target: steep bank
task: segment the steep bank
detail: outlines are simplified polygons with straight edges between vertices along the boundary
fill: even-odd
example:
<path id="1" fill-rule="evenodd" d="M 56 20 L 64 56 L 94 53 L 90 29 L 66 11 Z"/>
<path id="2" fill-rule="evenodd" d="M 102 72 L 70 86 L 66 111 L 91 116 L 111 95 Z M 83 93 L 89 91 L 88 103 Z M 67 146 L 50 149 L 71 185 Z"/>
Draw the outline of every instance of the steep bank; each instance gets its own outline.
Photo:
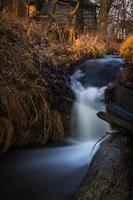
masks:
<path id="1" fill-rule="evenodd" d="M 0 151 L 6 151 L 12 146 L 35 145 L 45 144 L 49 140 L 57 141 L 70 134 L 70 112 L 73 100 L 74 99 L 73 94 L 69 87 L 67 78 L 65 74 L 65 69 L 54 66 L 47 58 L 45 53 L 43 59 L 39 58 L 43 55 L 36 49 L 37 44 L 40 40 L 36 37 L 32 35 L 32 38 L 28 35 L 26 26 L 19 22 L 5 19 L 0 21 L 0 44 L 1 48 L 0 53 L 0 83 L 1 87 L 0 94 Z M 45 52 L 45 48 L 42 50 Z"/>

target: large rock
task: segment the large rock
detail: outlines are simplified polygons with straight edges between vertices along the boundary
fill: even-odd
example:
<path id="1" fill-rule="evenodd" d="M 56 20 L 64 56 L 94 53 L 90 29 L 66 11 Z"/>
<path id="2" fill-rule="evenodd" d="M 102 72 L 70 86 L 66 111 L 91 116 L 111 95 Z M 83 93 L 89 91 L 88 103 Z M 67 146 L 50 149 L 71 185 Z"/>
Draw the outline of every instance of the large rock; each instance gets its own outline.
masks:
<path id="1" fill-rule="evenodd" d="M 83 182 L 80 188 L 80 189 L 75 196 L 75 200 L 132 200 L 133 179 L 132 175 L 133 159 L 133 143 L 131 139 L 131 138 L 126 137 L 118 134 L 119 135 L 114 135 L 110 137 L 100 145 L 100 149 L 98 151 L 95 155 L 88 171 L 88 173 Z"/>

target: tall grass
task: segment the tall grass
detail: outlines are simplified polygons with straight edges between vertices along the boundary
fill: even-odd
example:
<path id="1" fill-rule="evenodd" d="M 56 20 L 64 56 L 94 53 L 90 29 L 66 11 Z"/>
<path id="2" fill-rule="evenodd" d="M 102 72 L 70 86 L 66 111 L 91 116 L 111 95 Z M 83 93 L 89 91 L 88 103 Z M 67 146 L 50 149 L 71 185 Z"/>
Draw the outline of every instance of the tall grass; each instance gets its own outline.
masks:
<path id="1" fill-rule="evenodd" d="M 79 59 L 83 57 L 84 56 L 86 56 L 92 58 L 96 58 L 101 56 L 107 53 L 107 48 L 106 44 L 103 40 L 103 38 L 101 38 L 98 34 L 94 34 L 88 33 L 89 34 L 84 34 L 79 37 L 75 42 L 73 45 L 71 50 L 74 55 L 75 53 L 75 57 L 77 57 Z"/>
<path id="2" fill-rule="evenodd" d="M 8 18 L 0 20 L 0 44 L 1 48 L 0 53 L 0 83 L 1 87 L 0 94 L 0 150 L 4 151 L 8 150 L 11 146 L 15 145 L 20 146 L 28 144 L 45 144 L 50 137 L 54 140 L 61 139 L 64 135 L 63 121 L 60 113 L 56 110 L 52 110 L 50 107 L 50 98 L 47 94 L 51 93 L 47 80 L 45 80 L 40 72 L 40 68 L 36 64 L 35 59 L 41 64 L 41 60 L 37 53 L 41 53 L 36 50 L 36 47 L 38 39 L 37 37 L 29 35 L 29 29 L 27 29 L 26 24 L 21 23 L 17 21 L 11 21 L 13 20 Z M 42 40 L 42 35 L 40 35 L 39 41 Z M 35 37 L 35 41 L 33 41 L 33 37 Z M 47 65 L 48 60 L 46 60 Z"/>
<path id="3" fill-rule="evenodd" d="M 126 58 L 129 62 L 133 62 L 133 35 L 128 37 L 123 41 L 123 43 L 121 44 L 120 51 L 120 55 Z"/>
<path id="4" fill-rule="evenodd" d="M 126 67 L 123 71 L 123 75 L 124 79 L 128 82 L 129 85 L 133 87 L 133 35 L 128 37 L 123 41 L 123 43 L 121 44 L 120 51 L 120 55 L 124 57 L 125 59 L 126 57 L 127 62 Z"/>

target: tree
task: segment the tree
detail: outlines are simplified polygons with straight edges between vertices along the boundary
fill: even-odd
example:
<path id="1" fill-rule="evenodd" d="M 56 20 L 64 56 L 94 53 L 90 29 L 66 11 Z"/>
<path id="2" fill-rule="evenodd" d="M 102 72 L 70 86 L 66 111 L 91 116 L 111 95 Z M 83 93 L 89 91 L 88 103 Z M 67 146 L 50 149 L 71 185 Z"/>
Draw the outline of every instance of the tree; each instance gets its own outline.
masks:
<path id="1" fill-rule="evenodd" d="M 122 38 L 125 37 L 126 32 L 124 32 L 130 30 L 128 29 L 133 29 L 132 27 L 133 21 L 133 1 L 131 0 L 115 0 L 112 5 L 110 10 L 108 22 L 108 29 L 110 33 L 114 35 L 114 36 L 118 38 Z"/>
<path id="2" fill-rule="evenodd" d="M 15 17 L 17 17 L 18 13 L 18 0 L 13 0 L 12 7 L 12 12 Z"/>
<path id="3" fill-rule="evenodd" d="M 3 8 L 1 9 L 5 8 L 8 12 L 10 11 L 11 13 L 12 9 L 12 0 L 3 0 L 2 2 Z"/>
<path id="4" fill-rule="evenodd" d="M 2 12 L 3 8 L 3 0 L 0 0 L 0 12 Z"/>
<path id="5" fill-rule="evenodd" d="M 100 0 L 100 7 L 99 16 L 98 31 L 102 34 L 106 34 L 107 32 L 107 27 L 108 17 L 111 6 L 113 2 L 113 0 Z"/>
<path id="6" fill-rule="evenodd" d="M 19 17 L 23 17 L 27 16 L 27 12 L 28 0 L 19 0 L 18 9 L 18 15 Z M 15 1 L 16 0 L 14 0 L 14 1 Z"/>
<path id="7" fill-rule="evenodd" d="M 82 33 L 84 29 L 84 21 L 83 8 L 83 0 L 79 0 L 79 6 L 77 11 L 76 18 L 77 29 Z"/>
<path id="8" fill-rule="evenodd" d="M 51 8 L 50 11 L 50 15 L 53 16 L 55 14 L 56 10 L 57 0 L 52 0 Z"/>

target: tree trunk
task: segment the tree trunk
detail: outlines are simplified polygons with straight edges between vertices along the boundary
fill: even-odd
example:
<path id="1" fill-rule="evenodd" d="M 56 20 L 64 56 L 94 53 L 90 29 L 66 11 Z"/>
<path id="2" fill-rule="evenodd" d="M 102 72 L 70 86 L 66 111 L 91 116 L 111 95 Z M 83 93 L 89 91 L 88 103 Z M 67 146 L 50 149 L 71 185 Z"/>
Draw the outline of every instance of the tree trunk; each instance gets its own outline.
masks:
<path id="1" fill-rule="evenodd" d="M 0 12 L 2 12 L 3 8 L 3 0 L 0 0 Z"/>
<path id="2" fill-rule="evenodd" d="M 52 0 L 51 4 L 52 2 L 50 12 L 51 16 L 53 16 L 55 14 L 56 10 L 56 8 L 57 0 Z"/>
<path id="3" fill-rule="evenodd" d="M 17 17 L 18 13 L 18 0 L 13 0 L 12 8 L 12 12 L 14 17 Z"/>
<path id="4" fill-rule="evenodd" d="M 13 11 L 12 10 L 12 0 L 3 0 L 3 8 L 7 10 L 9 12 Z"/>
<path id="5" fill-rule="evenodd" d="M 27 12 L 28 0 L 24 0 L 19 2 L 18 11 L 18 16 L 22 18 L 22 17 L 26 17 L 27 16 Z"/>
<path id="6" fill-rule="evenodd" d="M 84 29 L 84 22 L 83 9 L 83 0 L 79 0 L 79 6 L 76 16 L 76 21 L 77 31 L 78 29 L 80 33 L 82 33 Z"/>
<path id="7" fill-rule="evenodd" d="M 100 0 L 100 6 L 99 17 L 98 30 L 101 34 L 105 35 L 107 32 L 107 23 L 109 11 L 113 2 L 113 0 Z"/>

